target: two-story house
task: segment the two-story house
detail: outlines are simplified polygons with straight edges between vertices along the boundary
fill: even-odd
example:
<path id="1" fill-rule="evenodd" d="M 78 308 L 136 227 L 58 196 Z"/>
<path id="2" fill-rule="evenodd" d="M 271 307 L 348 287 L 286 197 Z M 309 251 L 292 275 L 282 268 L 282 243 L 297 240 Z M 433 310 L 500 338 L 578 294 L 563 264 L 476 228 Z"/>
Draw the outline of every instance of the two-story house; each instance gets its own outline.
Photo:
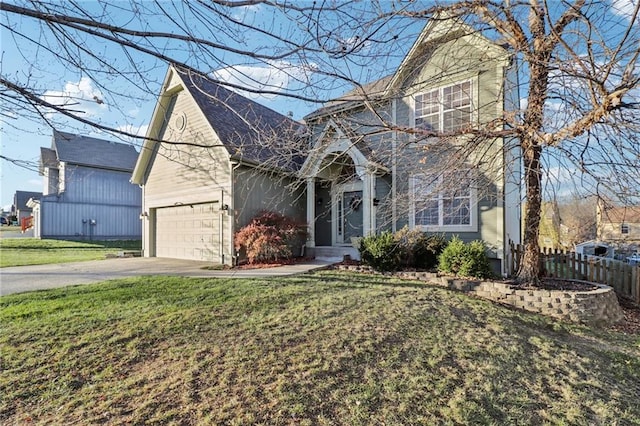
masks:
<path id="1" fill-rule="evenodd" d="M 596 215 L 597 223 L 597 236 L 598 240 L 617 245 L 632 245 L 636 247 L 640 245 L 640 206 L 623 206 L 615 205 L 605 200 L 600 200 L 597 204 L 597 211 Z"/>
<path id="2" fill-rule="evenodd" d="M 520 165 L 515 147 L 504 138 L 473 139 L 474 128 L 490 128 L 518 99 L 510 52 L 455 19 L 431 20 L 394 74 L 359 88 L 305 117 L 303 125 L 219 85 L 206 76 L 170 66 L 132 180 L 143 187 L 143 256 L 178 257 L 230 264 L 235 256 L 233 235 L 261 209 L 275 210 L 306 221 L 309 236 L 305 247 L 306 255 L 340 257 L 344 254 L 359 256 L 353 247 L 359 237 L 404 227 L 486 242 L 496 271 L 506 272 L 508 243 L 520 241 Z"/>
<path id="3" fill-rule="evenodd" d="M 141 207 L 141 189 L 136 185 L 132 185 L 129 180 L 138 155 L 134 147 L 130 145 L 91 137 L 81 136 L 54 130 L 51 148 L 41 147 L 40 172 L 44 179 L 43 197 L 33 202 L 34 236 L 41 238 L 80 239 L 141 239 L 140 211 Z"/>
<path id="4" fill-rule="evenodd" d="M 32 215 L 32 208 L 28 206 L 28 202 L 32 199 L 37 200 L 41 198 L 43 194 L 41 192 L 25 191 L 16 191 L 14 195 L 14 199 L 12 207 L 11 215 L 16 217 L 19 224 L 25 219 Z"/>

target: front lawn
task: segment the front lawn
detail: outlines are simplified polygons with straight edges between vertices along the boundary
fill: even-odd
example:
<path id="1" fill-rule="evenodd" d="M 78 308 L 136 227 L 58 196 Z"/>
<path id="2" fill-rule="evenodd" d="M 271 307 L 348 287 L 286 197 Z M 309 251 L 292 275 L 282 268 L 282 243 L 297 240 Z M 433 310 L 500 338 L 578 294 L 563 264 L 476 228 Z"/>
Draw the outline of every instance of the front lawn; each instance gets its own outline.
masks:
<path id="1" fill-rule="evenodd" d="M 133 241 L 71 241 L 25 238 L 0 239 L 0 267 L 61 263 L 104 259 L 107 254 L 115 254 L 123 250 L 140 250 L 141 240 Z"/>
<path id="2" fill-rule="evenodd" d="M 640 424 L 640 338 L 619 333 L 557 323 L 550 319 L 513 310 L 439 288 L 385 277 L 325 271 L 311 275 L 272 279 L 194 279 L 171 277 L 142 277 L 0 298 L 0 346 L 4 368 L 0 380 L 0 424 L 265 424 L 353 425 L 466 424 Z"/>

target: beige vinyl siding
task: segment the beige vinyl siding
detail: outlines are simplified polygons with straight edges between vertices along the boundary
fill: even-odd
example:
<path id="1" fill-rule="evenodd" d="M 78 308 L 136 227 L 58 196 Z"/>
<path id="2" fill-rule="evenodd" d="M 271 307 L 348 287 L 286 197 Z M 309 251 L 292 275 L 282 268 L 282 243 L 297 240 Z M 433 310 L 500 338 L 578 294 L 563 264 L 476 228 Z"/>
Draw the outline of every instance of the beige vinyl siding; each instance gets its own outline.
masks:
<path id="1" fill-rule="evenodd" d="M 229 196 L 230 174 L 228 154 L 225 148 L 221 146 L 217 136 L 191 97 L 184 91 L 179 91 L 173 109 L 167 120 L 167 127 L 160 137 L 171 141 L 193 143 L 206 146 L 175 145 L 163 143 L 157 147 L 147 173 L 145 194 L 147 207 L 167 206 L 179 202 L 183 204 L 208 201 L 220 198 L 220 190 Z M 180 131 L 175 126 L 179 116 L 187 119 L 186 128 Z"/>
<path id="2" fill-rule="evenodd" d="M 144 187 L 144 211 L 147 215 L 144 230 L 144 256 L 165 256 L 230 263 L 232 259 L 232 219 L 221 206 L 231 204 L 231 167 L 228 154 L 196 103 L 186 91 L 182 90 L 169 95 L 175 97 L 164 120 L 160 119 L 154 125 L 159 127 L 158 137 L 170 141 L 195 144 L 199 146 L 162 143 L 157 145 L 147 168 Z M 210 218 L 192 217 L 192 211 L 197 210 L 196 206 L 205 206 L 216 211 L 207 213 Z M 184 128 L 180 128 L 180 120 L 185 120 Z M 167 86 L 176 86 L 171 80 Z M 207 225 L 213 219 L 212 228 Z M 170 246 L 175 244 L 179 244 L 174 249 Z M 171 215 L 179 212 L 183 214 Z"/>

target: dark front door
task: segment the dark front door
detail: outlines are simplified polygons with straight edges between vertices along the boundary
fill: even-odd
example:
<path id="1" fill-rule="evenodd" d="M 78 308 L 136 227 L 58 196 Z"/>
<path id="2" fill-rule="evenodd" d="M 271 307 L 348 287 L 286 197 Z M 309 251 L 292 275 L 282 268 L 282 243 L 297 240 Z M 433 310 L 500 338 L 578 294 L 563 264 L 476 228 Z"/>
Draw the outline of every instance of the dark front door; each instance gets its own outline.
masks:
<path id="1" fill-rule="evenodd" d="M 350 245 L 352 237 L 362 237 L 363 231 L 363 220 L 362 191 L 350 191 L 348 192 L 343 192 L 342 199 L 342 210 L 341 214 L 343 235 L 342 242 Z"/>

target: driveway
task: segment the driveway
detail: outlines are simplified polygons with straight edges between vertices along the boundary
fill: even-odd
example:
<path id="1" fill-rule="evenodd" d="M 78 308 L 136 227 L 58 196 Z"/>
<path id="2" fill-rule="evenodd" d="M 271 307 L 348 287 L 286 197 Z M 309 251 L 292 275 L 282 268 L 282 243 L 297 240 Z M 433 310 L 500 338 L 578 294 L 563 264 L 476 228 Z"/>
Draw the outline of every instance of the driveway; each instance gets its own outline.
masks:
<path id="1" fill-rule="evenodd" d="M 33 238 L 34 234 L 33 228 L 28 229 L 23 234 L 19 227 L 15 227 L 9 228 L 4 227 L 0 231 L 0 238 Z"/>
<path id="2" fill-rule="evenodd" d="M 201 269 L 212 264 L 208 262 L 160 258 L 115 258 L 106 260 L 0 268 L 0 295 L 63 287 L 71 285 L 88 284 L 111 279 L 149 275 L 159 275 L 197 277 L 213 277 L 236 278 L 285 276 L 308 272 L 328 266 L 329 262 L 314 260 L 303 263 L 278 267 L 259 269 L 221 270 L 217 271 Z"/>

